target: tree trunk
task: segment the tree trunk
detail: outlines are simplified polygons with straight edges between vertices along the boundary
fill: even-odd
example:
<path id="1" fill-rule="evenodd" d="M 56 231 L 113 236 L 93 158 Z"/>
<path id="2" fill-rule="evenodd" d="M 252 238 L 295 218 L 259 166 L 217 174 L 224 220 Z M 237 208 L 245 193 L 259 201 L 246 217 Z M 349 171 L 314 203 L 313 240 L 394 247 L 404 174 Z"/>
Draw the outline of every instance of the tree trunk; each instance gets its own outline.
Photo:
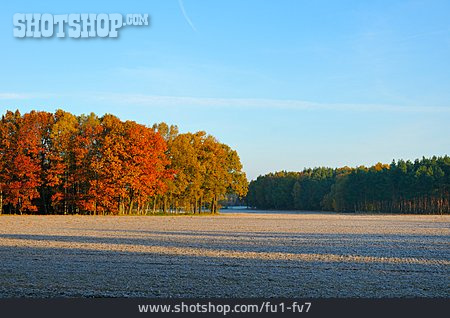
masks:
<path id="1" fill-rule="evenodd" d="M 133 206 L 134 204 L 133 199 L 130 199 L 130 202 L 128 214 L 130 215 L 132 212 Z"/>
<path id="2" fill-rule="evenodd" d="M 167 212 L 167 198 L 168 197 L 164 196 L 163 203 L 163 213 L 166 214 Z"/>

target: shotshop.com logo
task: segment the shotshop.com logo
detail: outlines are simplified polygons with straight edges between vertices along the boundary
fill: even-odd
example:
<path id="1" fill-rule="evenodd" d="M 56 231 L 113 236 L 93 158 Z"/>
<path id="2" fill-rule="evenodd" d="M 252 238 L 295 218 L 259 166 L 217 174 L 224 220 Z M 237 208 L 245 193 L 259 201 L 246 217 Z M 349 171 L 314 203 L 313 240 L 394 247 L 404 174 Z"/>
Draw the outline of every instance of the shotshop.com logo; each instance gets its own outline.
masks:
<path id="1" fill-rule="evenodd" d="M 126 14 L 125 17 L 121 14 L 95 14 L 91 13 L 87 14 L 63 14 L 59 15 L 32 13 L 27 14 L 21 13 L 16 13 L 13 17 L 13 22 L 14 26 L 13 33 L 14 37 L 22 38 L 26 37 L 37 38 L 51 38 L 55 33 L 57 38 L 63 38 L 67 36 L 71 38 L 85 38 L 106 37 L 117 38 L 119 29 L 124 26 L 149 26 L 149 14 Z"/>

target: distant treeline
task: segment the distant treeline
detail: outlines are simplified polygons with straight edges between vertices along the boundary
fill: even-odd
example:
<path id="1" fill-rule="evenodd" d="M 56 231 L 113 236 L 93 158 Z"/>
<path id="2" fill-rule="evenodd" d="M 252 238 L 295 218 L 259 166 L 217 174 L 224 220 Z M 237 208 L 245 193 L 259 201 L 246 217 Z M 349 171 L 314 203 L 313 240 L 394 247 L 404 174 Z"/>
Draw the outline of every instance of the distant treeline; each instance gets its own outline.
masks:
<path id="1" fill-rule="evenodd" d="M 439 214 L 450 213 L 450 187 L 450 156 L 417 159 L 413 162 L 400 160 L 389 164 L 383 164 L 379 163 L 369 168 L 362 166 L 355 168 L 346 167 L 335 169 L 322 167 L 311 169 L 306 169 L 301 172 L 278 172 L 259 177 L 250 183 L 247 198 L 248 205 L 260 209 L 269 209 L 284 210 L 288 209 L 305 210 L 321 210 L 343 212 L 377 212 L 400 213 L 418 213 Z"/>
<path id="2" fill-rule="evenodd" d="M 122 121 L 109 113 L 99 118 L 94 114 L 77 116 L 59 109 L 54 113 L 32 111 L 26 114 L 8 111 L 2 117 L 0 124 L 0 213 L 23 213 L 68 214 L 82 213 L 97 214 L 143 214 L 159 212 L 199 212 L 206 211 L 217 212 L 220 200 L 230 193 L 243 197 L 247 192 L 247 180 L 236 152 L 204 132 L 179 134 L 176 126 L 168 127 L 164 122 L 150 128 L 131 121 Z"/>

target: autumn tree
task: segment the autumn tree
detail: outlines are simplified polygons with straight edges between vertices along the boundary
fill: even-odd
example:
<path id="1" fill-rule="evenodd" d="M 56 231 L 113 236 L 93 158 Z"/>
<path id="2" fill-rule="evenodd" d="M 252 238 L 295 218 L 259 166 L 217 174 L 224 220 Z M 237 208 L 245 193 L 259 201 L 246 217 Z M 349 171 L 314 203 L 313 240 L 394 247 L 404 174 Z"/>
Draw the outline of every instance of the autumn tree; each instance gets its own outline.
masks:
<path id="1" fill-rule="evenodd" d="M 2 118 L 2 142 L 1 149 L 3 162 L 2 167 L 1 179 L 2 195 L 2 204 L 7 205 L 14 211 L 21 213 L 26 212 L 36 212 L 38 208 L 35 201 L 40 198 L 39 188 L 42 184 L 43 172 L 43 166 L 45 159 L 49 128 L 51 124 L 51 115 L 44 112 L 37 112 L 33 111 L 23 116 L 17 111 L 15 113 L 7 112 Z"/>
<path id="2" fill-rule="evenodd" d="M 57 110 L 54 116 L 55 120 L 50 130 L 50 146 L 47 155 L 46 180 L 47 191 L 51 196 L 51 205 L 54 210 L 63 212 L 64 214 L 73 213 L 76 202 L 76 190 L 75 185 L 77 178 L 75 171 L 75 139 L 79 132 L 79 123 L 77 117 L 67 112 L 61 110 Z"/>
<path id="3" fill-rule="evenodd" d="M 94 114 L 76 116 L 62 110 L 53 113 L 33 111 L 22 116 L 18 111 L 5 113 L 0 123 L 0 213 L 6 211 L 12 213 L 34 212 L 71 214 L 76 213 L 107 214 L 143 214 L 160 209 L 164 211 L 202 212 L 205 208 L 217 213 L 220 201 L 228 192 L 243 197 L 247 190 L 247 182 L 237 152 L 203 132 L 179 134 L 177 127 L 162 123 L 150 128 L 132 121 L 123 121 L 110 113 L 99 118 Z"/>
<path id="4" fill-rule="evenodd" d="M 182 210 L 195 213 L 201 213 L 205 207 L 215 214 L 219 209 L 219 200 L 225 197 L 226 193 L 233 193 L 241 197 L 246 195 L 248 186 L 246 177 L 242 170 L 242 165 L 236 151 L 202 131 L 194 133 L 178 134 L 178 129 L 174 126 L 168 127 L 165 123 L 161 123 L 153 127 L 164 136 L 168 144 L 168 155 L 171 163 L 170 167 L 174 172 L 174 179 L 168 183 L 168 192 L 162 198 L 162 209 L 165 213 L 170 209 L 177 211 Z"/>

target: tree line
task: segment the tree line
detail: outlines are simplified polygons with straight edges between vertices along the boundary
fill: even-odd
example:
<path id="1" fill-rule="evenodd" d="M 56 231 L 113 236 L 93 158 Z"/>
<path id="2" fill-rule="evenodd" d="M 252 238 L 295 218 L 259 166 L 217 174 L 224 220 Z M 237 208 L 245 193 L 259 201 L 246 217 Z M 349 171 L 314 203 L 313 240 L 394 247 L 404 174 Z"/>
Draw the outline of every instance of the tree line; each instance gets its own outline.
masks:
<path id="1" fill-rule="evenodd" d="M 342 212 L 376 212 L 446 214 L 450 213 L 450 197 L 449 193 L 450 179 L 450 156 L 424 158 L 413 161 L 405 160 L 394 161 L 390 164 L 379 163 L 370 167 L 361 166 L 356 168 L 345 167 L 336 169 L 322 167 L 311 169 L 306 169 L 300 172 L 288 172 L 282 171 L 261 176 L 250 183 L 247 198 L 247 203 L 251 208 L 283 210 L 289 209 L 302 210 L 320 210 Z"/>
<path id="2" fill-rule="evenodd" d="M 130 121 L 122 121 L 110 113 L 100 117 L 94 114 L 76 116 L 58 109 L 55 113 L 32 111 L 23 115 L 18 111 L 8 111 L 2 117 L 0 124 L 0 213 L 85 214 L 144 214 L 160 212 L 218 212 L 219 201 L 228 194 L 233 193 L 241 197 L 246 196 L 248 184 L 237 152 L 204 132 L 179 134 L 177 127 L 162 123 L 149 127 Z"/>

